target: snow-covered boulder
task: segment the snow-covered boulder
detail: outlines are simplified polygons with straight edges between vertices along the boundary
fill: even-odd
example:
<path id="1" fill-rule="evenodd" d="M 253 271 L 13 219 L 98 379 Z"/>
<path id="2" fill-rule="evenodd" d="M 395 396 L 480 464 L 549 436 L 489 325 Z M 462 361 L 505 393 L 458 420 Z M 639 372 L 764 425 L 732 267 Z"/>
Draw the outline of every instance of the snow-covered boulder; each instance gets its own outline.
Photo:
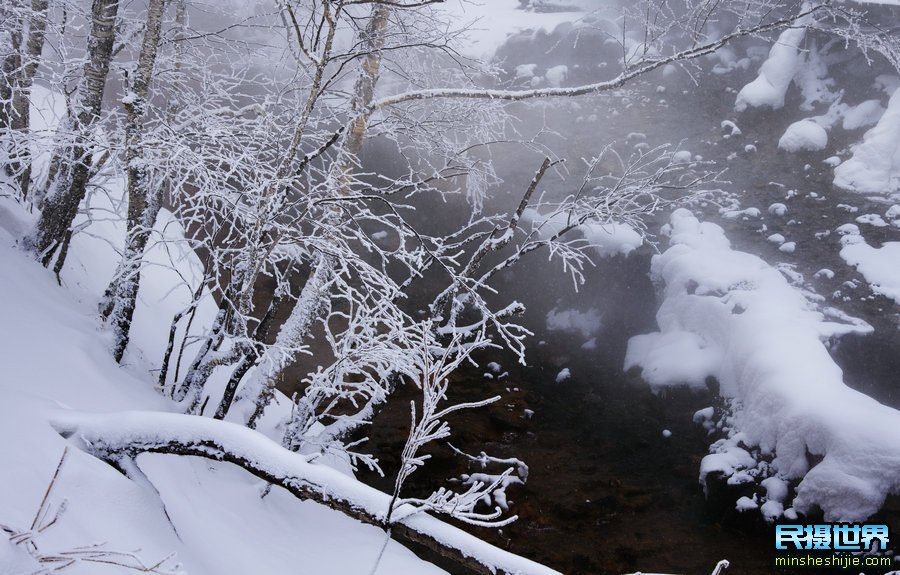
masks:
<path id="1" fill-rule="evenodd" d="M 816 122 L 809 120 L 801 120 L 791 124 L 779 140 L 778 145 L 779 149 L 789 152 L 816 151 L 822 150 L 827 146 L 828 140 L 828 135 L 825 129 Z"/>

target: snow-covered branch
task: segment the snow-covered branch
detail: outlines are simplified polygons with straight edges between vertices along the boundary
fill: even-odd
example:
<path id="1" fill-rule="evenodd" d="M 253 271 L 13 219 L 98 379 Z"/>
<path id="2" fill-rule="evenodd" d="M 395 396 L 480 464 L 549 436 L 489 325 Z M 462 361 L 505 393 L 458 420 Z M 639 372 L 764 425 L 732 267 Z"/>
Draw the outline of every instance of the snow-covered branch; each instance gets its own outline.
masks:
<path id="1" fill-rule="evenodd" d="M 60 412 L 51 421 L 53 427 L 83 450 L 115 465 L 124 458 L 132 459 L 143 453 L 152 453 L 199 457 L 231 463 L 272 484 L 283 488 L 299 498 L 310 499 L 369 524 L 387 528 L 385 513 L 391 497 L 329 467 L 308 462 L 305 456 L 284 449 L 261 434 L 232 423 L 186 415 L 151 412 L 124 412 L 106 415 L 90 415 Z M 448 558 L 474 573 L 520 575 L 559 575 L 556 571 L 488 544 L 425 513 L 418 513 L 398 520 L 391 527 L 392 536 L 402 543 L 421 545 Z"/>

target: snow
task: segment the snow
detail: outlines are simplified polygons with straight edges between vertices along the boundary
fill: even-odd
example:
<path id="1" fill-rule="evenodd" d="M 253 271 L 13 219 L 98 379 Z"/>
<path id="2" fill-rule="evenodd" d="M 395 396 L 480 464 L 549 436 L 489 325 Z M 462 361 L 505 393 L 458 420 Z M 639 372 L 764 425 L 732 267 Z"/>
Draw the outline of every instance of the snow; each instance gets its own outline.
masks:
<path id="1" fill-rule="evenodd" d="M 59 551 L 104 540 L 109 550 L 128 551 L 140 549 L 139 556 L 151 564 L 176 552 L 175 560 L 189 574 L 244 574 L 252 572 L 288 572 L 303 564 L 315 572 L 356 574 L 369 571 L 383 542 L 383 531 L 368 527 L 320 505 L 300 501 L 277 489 L 261 501 L 259 480 L 226 465 L 175 457 L 143 456 L 137 461 L 159 492 L 159 496 L 87 454 L 71 449 L 51 498 L 54 506 L 67 499 L 66 511 L 57 524 L 41 535 L 41 549 Z M 5 369 L 0 384 L 0 433 L 16 440 L 0 442 L 0 522 L 27 530 L 67 442 L 48 423 L 49 419 L 63 420 L 74 410 L 109 412 L 152 409 L 152 417 L 184 417 L 166 413 L 175 408 L 153 390 L 153 383 L 136 370 L 122 368 L 112 360 L 106 335 L 96 329 L 96 292 L 90 301 L 87 291 L 60 289 L 51 273 L 11 247 L 14 239 L 6 227 L 14 212 L 8 204 L 0 221 L 0 257 L 5 279 L 0 284 L 0 316 L 11 329 L 0 331 L 0 357 Z M 390 543 L 381 570 L 396 573 L 441 573 L 397 544 Z M 126 414 L 102 415 L 136 426 L 142 418 Z M 98 572 L 89 565 L 79 565 L 66 571 L 74 574 Z M 79 260 L 88 262 L 87 254 L 82 252 Z"/>
<path id="2" fill-rule="evenodd" d="M 737 501 L 735 507 L 737 511 L 742 513 L 748 511 L 758 509 L 759 505 L 755 500 L 745 496 L 741 496 Z"/>
<path id="3" fill-rule="evenodd" d="M 525 78 L 529 78 L 534 77 L 537 64 L 522 64 L 517 66 L 515 70 L 517 79 Z"/>
<path id="4" fill-rule="evenodd" d="M 827 145 L 828 139 L 828 135 L 826 131 L 822 126 L 815 122 L 810 120 L 801 120 L 791 124 L 779 140 L 778 145 L 779 149 L 789 152 L 816 151 L 823 150 Z"/>
<path id="5" fill-rule="evenodd" d="M 900 87 L 891 96 L 887 108 L 876 125 L 865 133 L 862 141 L 852 147 L 852 156 L 835 169 L 834 183 L 839 187 L 863 193 L 887 193 L 900 189 Z"/>
<path id="6" fill-rule="evenodd" d="M 729 133 L 724 136 L 725 138 L 737 136 L 742 134 L 742 132 L 739 128 L 735 122 L 728 120 L 723 120 L 720 125 L 721 129 L 729 129 Z"/>
<path id="7" fill-rule="evenodd" d="M 740 112 L 750 107 L 769 107 L 775 109 L 783 107 L 786 92 L 798 70 L 801 62 L 799 47 L 803 40 L 806 32 L 805 25 L 809 23 L 811 17 L 807 16 L 798 20 L 794 26 L 783 31 L 770 50 L 769 55 L 760 68 L 758 77 L 741 89 L 736 98 L 735 110 Z M 808 10 L 809 4 L 805 2 L 800 10 Z"/>
<path id="8" fill-rule="evenodd" d="M 644 240 L 642 234 L 626 224 L 615 222 L 587 222 L 568 233 L 581 233 L 598 255 L 602 257 L 610 257 L 618 255 L 627 255 L 642 245 Z M 567 226 L 569 215 L 560 211 L 548 216 L 540 214 L 531 207 L 523 211 L 521 222 L 530 223 L 543 240 L 552 237 Z"/>
<path id="9" fill-rule="evenodd" d="M 474 22 L 465 35 L 465 39 L 460 48 L 466 56 L 478 58 L 488 58 L 512 35 L 528 31 L 535 33 L 539 31 L 550 32 L 561 24 L 574 21 L 584 16 L 582 12 L 553 12 L 545 13 L 522 10 L 519 0 L 492 0 L 475 2 L 447 2 L 442 8 L 448 12 L 448 21 L 463 22 Z"/>
<path id="10" fill-rule="evenodd" d="M 872 327 L 835 322 L 814 307 L 799 289 L 792 287 L 778 271 L 756 256 L 733 249 L 720 226 L 701 221 L 683 208 L 671 214 L 671 246 L 652 260 L 652 277 L 665 286 L 657 320 L 660 331 L 630 339 L 625 366 L 638 365 L 646 369 L 662 365 L 673 368 L 670 372 L 650 372 L 656 386 L 692 383 L 713 375 L 719 382 L 722 395 L 736 400 L 729 439 L 715 443 L 701 464 L 701 481 L 714 471 L 729 474 L 758 465 L 748 449 L 772 457 L 769 474 L 797 483 L 793 507 L 804 514 L 816 507 L 823 509 L 826 520 L 862 520 L 876 512 L 889 494 L 900 494 L 900 413 L 845 385 L 841 373 L 823 343 L 844 332 L 868 333 Z M 807 453 L 823 457 L 812 469 Z M 771 504 L 766 511 L 772 518 L 777 507 Z"/>
<path id="11" fill-rule="evenodd" d="M 672 155 L 672 162 L 675 164 L 684 163 L 688 163 L 692 162 L 693 158 L 692 153 L 687 150 L 679 150 Z"/>
<path id="12" fill-rule="evenodd" d="M 893 299 L 896 303 L 900 304 L 900 242 L 886 242 L 879 248 L 871 246 L 858 234 L 847 234 L 842 239 L 842 248 L 839 255 L 849 264 L 856 267 L 866 280 L 874 293 Z"/>
<path id="13" fill-rule="evenodd" d="M 554 309 L 549 312 L 546 317 L 546 326 L 549 331 L 562 331 L 580 333 L 584 338 L 589 338 L 599 331 L 602 327 L 602 314 L 597 310 L 592 308 L 585 311 L 581 311 L 573 309 L 558 310 Z"/>
<path id="14" fill-rule="evenodd" d="M 773 203 L 767 209 L 768 213 L 777 216 L 784 216 L 787 211 L 787 206 L 782 203 Z"/>
<path id="15" fill-rule="evenodd" d="M 846 130 L 853 130 L 869 126 L 876 124 L 885 111 L 879 100 L 874 99 L 867 100 L 851 108 L 844 112 L 842 123 L 842 128 Z"/>
<path id="16" fill-rule="evenodd" d="M 557 375 L 555 379 L 555 383 L 561 383 L 567 380 L 571 377 L 571 373 L 569 368 L 563 368 Z"/>
<path id="17" fill-rule="evenodd" d="M 742 210 L 730 210 L 726 211 L 722 214 L 724 218 L 728 219 L 749 218 L 756 218 L 760 217 L 761 213 L 759 209 L 754 207 L 750 207 Z"/>
<path id="18" fill-rule="evenodd" d="M 796 242 L 786 242 L 779 246 L 779 251 L 786 253 L 793 253 L 796 248 Z"/>
<path id="19" fill-rule="evenodd" d="M 672 385 L 685 384 L 700 389 L 705 389 L 706 374 L 714 370 L 719 361 L 718 351 L 697 335 L 687 332 L 638 335 L 630 339 L 625 360 L 624 368 L 628 370 L 637 367 L 642 367 L 642 378 L 655 390 Z"/>
<path id="20" fill-rule="evenodd" d="M 562 86 L 566 79 L 568 74 L 568 67 L 565 65 L 557 65 L 548 69 L 544 75 L 547 82 L 551 87 L 558 88 Z"/>
<path id="21" fill-rule="evenodd" d="M 596 224 L 586 223 L 579 227 L 585 238 L 602 258 L 617 255 L 627 255 L 642 245 L 644 240 L 640 233 L 627 224 L 614 223 Z"/>

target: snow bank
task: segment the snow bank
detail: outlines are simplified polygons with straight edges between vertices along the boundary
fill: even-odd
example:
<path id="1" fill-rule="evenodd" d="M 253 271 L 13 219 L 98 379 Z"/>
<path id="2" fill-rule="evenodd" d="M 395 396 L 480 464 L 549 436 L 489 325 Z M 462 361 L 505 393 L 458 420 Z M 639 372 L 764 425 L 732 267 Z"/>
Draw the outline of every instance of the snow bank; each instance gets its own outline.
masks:
<path id="1" fill-rule="evenodd" d="M 887 108 L 876 125 L 865 133 L 862 142 L 852 147 L 852 157 L 835 168 L 834 184 L 839 187 L 863 193 L 888 193 L 900 190 L 900 87 L 891 96 Z"/>
<path id="2" fill-rule="evenodd" d="M 802 62 L 799 47 L 806 35 L 805 26 L 812 20 L 809 15 L 798 20 L 794 26 L 783 31 L 770 50 L 769 55 L 760 68 L 758 77 L 753 81 L 742 88 L 736 97 L 735 110 L 743 111 L 750 107 L 769 107 L 775 109 L 783 107 L 786 93 Z M 804 3 L 800 11 L 805 11 L 809 9 L 808 3 Z"/>
<path id="3" fill-rule="evenodd" d="M 857 227 L 856 233 L 849 233 L 842 236 L 841 241 L 843 246 L 840 252 L 841 257 L 850 265 L 854 266 L 863 275 L 873 292 L 892 299 L 900 305 L 900 242 L 885 242 L 879 249 L 868 244 L 859 233 Z"/>
<path id="4" fill-rule="evenodd" d="M 720 381 L 722 395 L 737 399 L 730 444 L 702 464 L 703 472 L 739 470 L 753 465 L 737 449 L 740 444 L 772 458 L 768 474 L 799 481 L 793 507 L 802 513 L 821 507 L 827 520 L 862 520 L 876 512 L 890 493 L 900 493 L 900 413 L 846 386 L 823 341 L 847 331 L 866 332 L 872 327 L 831 322 L 818 310 L 776 270 L 756 256 L 732 249 L 720 226 L 699 220 L 683 208 L 671 214 L 671 247 L 652 261 L 652 276 L 664 285 L 664 297 L 657 316 L 660 332 L 634 337 L 629 343 L 625 366 L 643 366 L 655 386 L 694 383 L 712 375 Z M 813 468 L 806 454 L 824 457 Z M 770 505 L 765 512 L 774 513 L 776 505 Z"/>

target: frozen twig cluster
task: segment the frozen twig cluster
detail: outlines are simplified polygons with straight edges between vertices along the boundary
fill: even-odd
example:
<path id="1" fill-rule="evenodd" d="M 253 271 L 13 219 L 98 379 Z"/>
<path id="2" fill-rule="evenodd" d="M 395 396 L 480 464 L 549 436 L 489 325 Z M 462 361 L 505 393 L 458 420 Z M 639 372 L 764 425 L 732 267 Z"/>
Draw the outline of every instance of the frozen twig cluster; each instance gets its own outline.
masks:
<path id="1" fill-rule="evenodd" d="M 180 572 L 178 566 L 172 564 L 173 554 L 154 563 L 147 563 L 135 552 L 126 552 L 107 549 L 104 543 L 97 543 L 60 550 L 48 551 L 40 541 L 42 534 L 59 523 L 65 512 L 67 502 L 65 498 L 55 509 L 51 503 L 51 495 L 58 481 L 68 454 L 68 448 L 65 448 L 29 528 L 24 530 L 0 524 L 0 530 L 7 536 L 10 543 L 16 547 L 24 549 L 32 559 L 37 569 L 32 575 L 60 572 L 78 564 L 89 564 L 113 566 L 140 573 L 150 573 L 162 575 L 174 575 Z"/>

